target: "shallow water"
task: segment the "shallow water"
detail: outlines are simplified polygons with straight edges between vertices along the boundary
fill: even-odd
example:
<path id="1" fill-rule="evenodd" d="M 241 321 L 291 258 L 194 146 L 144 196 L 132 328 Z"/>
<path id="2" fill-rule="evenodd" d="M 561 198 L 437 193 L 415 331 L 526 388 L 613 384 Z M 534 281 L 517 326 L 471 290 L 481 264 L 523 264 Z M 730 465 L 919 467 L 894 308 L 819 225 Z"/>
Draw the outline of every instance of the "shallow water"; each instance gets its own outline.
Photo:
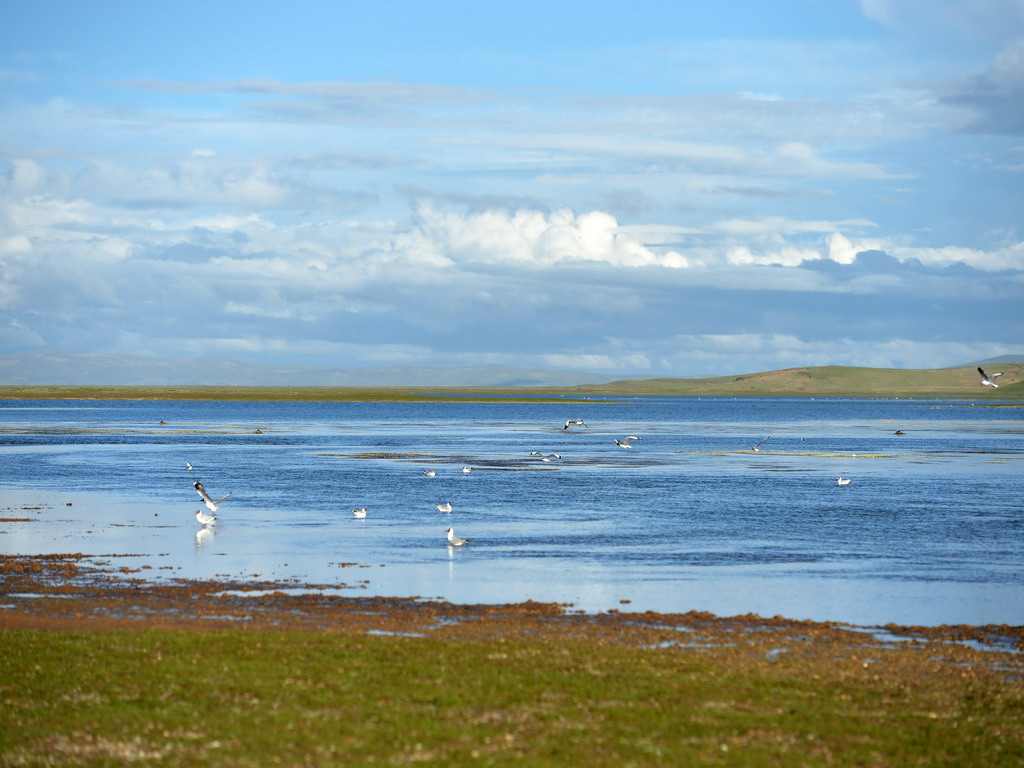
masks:
<path id="1" fill-rule="evenodd" d="M 444 598 L 457 602 L 559 601 L 587 610 L 710 611 L 720 615 L 751 613 L 864 624 L 1020 623 L 1024 612 L 1024 410 L 952 401 L 821 399 L 632 398 L 627 401 L 455 403 L 236 403 L 61 401 L 0 401 L 0 518 L 30 517 L 30 522 L 0 522 L 0 553 L 73 552 L 138 555 L 117 565 L 148 566 L 149 578 L 236 576 L 345 584 L 344 593 Z M 196 479 L 216 497 L 231 491 L 216 528 L 198 537 Z M 450 525 L 471 544 L 454 550 L 445 545 L 444 530 Z M 643 438 L 626 451 L 613 441 L 631 434 Z M 590 427 L 561 428 L 566 418 L 584 418 Z M 529 452 L 560 453 L 561 459 L 542 463 Z M 435 503 L 453 502 L 452 514 L 438 513 Z M 353 519 L 351 509 L 366 506 L 365 520 Z M 850 486 L 838 487 L 838 475 L 854 478 Z M 770 435 L 757 453 L 750 446 Z"/>

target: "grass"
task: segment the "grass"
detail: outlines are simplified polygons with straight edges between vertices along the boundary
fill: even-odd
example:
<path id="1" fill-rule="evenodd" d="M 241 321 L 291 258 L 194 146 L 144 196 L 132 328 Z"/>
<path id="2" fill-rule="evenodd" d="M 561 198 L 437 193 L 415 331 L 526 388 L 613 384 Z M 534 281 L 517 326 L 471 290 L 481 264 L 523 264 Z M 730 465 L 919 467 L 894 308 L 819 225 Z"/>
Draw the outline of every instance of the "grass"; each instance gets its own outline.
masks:
<path id="1" fill-rule="evenodd" d="M 692 379 L 675 378 L 627 381 L 556 389 L 528 387 L 489 388 L 412 388 L 186 386 L 0 386 L 0 399 L 109 399 L 132 400 L 303 401 L 450 401 L 473 402 L 522 398 L 537 402 L 550 401 L 565 402 L 582 401 L 593 395 L 616 396 L 651 395 L 920 397 L 969 398 L 976 400 L 1020 399 L 1024 394 L 1024 364 L 1001 365 L 1004 375 L 998 389 L 982 388 L 974 368 L 915 370 L 864 368 L 834 366 L 797 368 L 735 376 Z"/>
<path id="2" fill-rule="evenodd" d="M 711 765 L 734 766 L 817 765 L 1023 765 L 1021 687 L 994 684 L 988 676 L 958 669 L 937 678 L 922 674 L 923 659 L 910 667 L 872 663 L 858 656 L 822 664 L 810 657 L 756 663 L 725 648 L 699 653 L 672 648 L 626 648 L 591 638 L 544 638 L 452 642 L 441 639 L 236 630 L 196 631 L 143 629 L 86 631 L 6 630 L 1 632 L 0 764 L 115 764 L 140 761 L 163 765 L 383 764 L 470 765 Z"/>
<path id="3" fill-rule="evenodd" d="M 5 596 L 0 618 L 0 766 L 49 765 L 266 766 L 270 765 L 605 766 L 907 766 L 1024 765 L 1024 627 L 885 627 L 900 643 L 840 625 L 751 616 L 720 618 L 707 614 L 581 613 L 564 606 L 528 602 L 505 606 L 468 606 L 412 599 L 338 597 L 309 584 L 303 594 L 287 594 L 284 584 L 189 580 L 155 581 L 123 576 L 115 564 L 82 565 L 91 559 L 80 554 L 0 557 L 0 582 Z"/>

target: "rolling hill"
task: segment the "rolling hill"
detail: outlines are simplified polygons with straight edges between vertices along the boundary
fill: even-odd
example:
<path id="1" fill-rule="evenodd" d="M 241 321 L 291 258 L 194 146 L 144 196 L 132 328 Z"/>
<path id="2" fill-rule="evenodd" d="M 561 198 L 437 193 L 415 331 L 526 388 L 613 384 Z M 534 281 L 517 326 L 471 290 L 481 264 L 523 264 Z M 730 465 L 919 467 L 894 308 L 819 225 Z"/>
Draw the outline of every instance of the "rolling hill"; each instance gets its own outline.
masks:
<path id="1" fill-rule="evenodd" d="M 991 398 L 1005 397 L 1020 398 L 1024 393 L 1024 364 L 1012 363 L 999 366 L 1002 372 L 997 389 L 982 386 L 975 366 L 938 369 L 895 369 L 834 366 L 791 368 L 765 372 L 697 379 L 674 378 L 611 382 L 607 384 L 573 388 L 578 392 L 678 395 L 776 395 L 901 397 L 944 396 Z"/>

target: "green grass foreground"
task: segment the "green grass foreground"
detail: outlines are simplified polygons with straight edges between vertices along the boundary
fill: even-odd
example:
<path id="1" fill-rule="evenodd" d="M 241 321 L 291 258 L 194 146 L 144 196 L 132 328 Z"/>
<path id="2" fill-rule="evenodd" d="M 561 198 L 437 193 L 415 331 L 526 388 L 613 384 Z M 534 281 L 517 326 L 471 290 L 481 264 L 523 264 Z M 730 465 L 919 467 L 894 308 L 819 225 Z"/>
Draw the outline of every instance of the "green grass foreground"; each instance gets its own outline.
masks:
<path id="1" fill-rule="evenodd" d="M 141 629 L 56 630 L 0 629 L 0 759 L 1 765 L 360 765 L 364 764 L 629 766 L 633 765 L 806 766 L 1011 766 L 1024 764 L 1021 686 L 965 667 L 936 674 L 926 656 L 898 665 L 868 654 L 844 654 L 826 662 L 785 653 L 772 662 L 732 653 L 727 647 L 704 653 L 675 647 L 628 647 L 587 637 L 463 640 L 374 635 L 352 636 L 289 631 Z"/>

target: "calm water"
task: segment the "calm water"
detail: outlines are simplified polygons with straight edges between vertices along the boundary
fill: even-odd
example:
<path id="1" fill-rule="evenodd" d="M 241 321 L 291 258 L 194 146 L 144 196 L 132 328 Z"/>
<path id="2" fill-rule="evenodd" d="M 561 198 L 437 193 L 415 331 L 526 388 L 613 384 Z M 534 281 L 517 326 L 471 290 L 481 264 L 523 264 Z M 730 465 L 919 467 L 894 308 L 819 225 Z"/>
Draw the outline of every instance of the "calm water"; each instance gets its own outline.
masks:
<path id="1" fill-rule="evenodd" d="M 905 400 L 638 398 L 624 402 L 548 403 L 243 403 L 0 401 L 0 517 L 33 517 L 30 523 L 0 522 L 0 551 L 7 553 L 73 552 L 138 555 L 121 565 L 151 565 L 149 577 L 291 578 L 346 586 L 344 594 L 416 595 L 459 602 L 560 601 L 588 610 L 711 611 L 720 615 L 747 613 L 869 624 L 1022 623 L 1024 609 L 1024 409 L 975 407 L 969 402 Z M 231 491 L 214 532 L 198 538 L 196 478 L 216 497 Z M 473 542 L 454 551 L 444 544 L 448 525 Z M 628 434 L 643 438 L 627 451 L 613 443 Z M 544 464 L 529 452 L 560 453 L 563 459 Z M 590 426 L 561 429 L 566 418 L 584 418 Z M 433 506 L 447 500 L 455 507 L 449 516 Z M 366 506 L 366 520 L 353 519 L 351 509 Z M 757 453 L 750 446 L 770 434 Z M 839 488 L 838 475 L 854 480 Z"/>

